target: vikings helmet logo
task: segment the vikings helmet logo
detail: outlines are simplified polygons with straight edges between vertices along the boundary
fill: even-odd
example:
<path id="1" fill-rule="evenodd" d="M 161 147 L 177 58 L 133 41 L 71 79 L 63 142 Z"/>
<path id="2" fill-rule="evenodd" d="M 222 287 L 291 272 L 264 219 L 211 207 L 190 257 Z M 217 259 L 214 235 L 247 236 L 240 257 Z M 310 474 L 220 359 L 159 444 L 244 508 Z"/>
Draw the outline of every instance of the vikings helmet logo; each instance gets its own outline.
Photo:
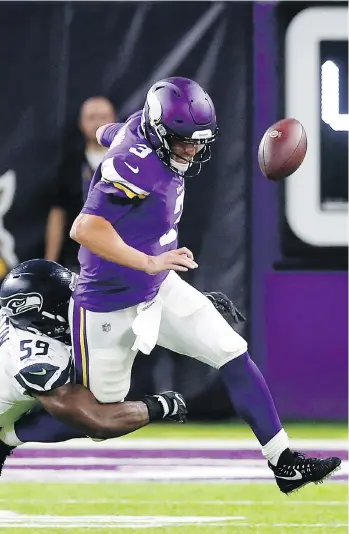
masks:
<path id="1" fill-rule="evenodd" d="M 41 310 L 43 302 L 43 297 L 38 293 L 30 293 L 26 294 L 18 293 L 20 294 L 13 295 L 2 308 L 8 316 L 13 316 L 21 314 L 31 310 L 37 309 L 39 311 Z"/>
<path id="2" fill-rule="evenodd" d="M 153 125 L 158 125 L 162 116 L 162 107 L 160 102 L 154 92 L 150 90 L 149 91 L 147 95 L 147 101 L 149 108 L 149 114 L 150 124 Z"/>

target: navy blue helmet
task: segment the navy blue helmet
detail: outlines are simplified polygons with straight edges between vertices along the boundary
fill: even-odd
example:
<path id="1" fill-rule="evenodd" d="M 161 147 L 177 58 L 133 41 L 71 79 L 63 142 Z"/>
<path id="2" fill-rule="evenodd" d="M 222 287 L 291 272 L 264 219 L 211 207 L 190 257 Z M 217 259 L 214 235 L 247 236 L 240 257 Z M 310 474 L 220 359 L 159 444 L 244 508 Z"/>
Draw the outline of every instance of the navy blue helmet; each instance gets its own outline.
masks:
<path id="1" fill-rule="evenodd" d="M 67 344 L 71 343 L 69 334 L 68 309 L 72 288 L 76 275 L 56 262 L 40 259 L 34 259 L 22 263 L 13 268 L 7 275 L 3 281 L 0 290 L 0 299 L 1 311 L 6 314 L 13 325 L 18 328 L 48 335 Z"/>

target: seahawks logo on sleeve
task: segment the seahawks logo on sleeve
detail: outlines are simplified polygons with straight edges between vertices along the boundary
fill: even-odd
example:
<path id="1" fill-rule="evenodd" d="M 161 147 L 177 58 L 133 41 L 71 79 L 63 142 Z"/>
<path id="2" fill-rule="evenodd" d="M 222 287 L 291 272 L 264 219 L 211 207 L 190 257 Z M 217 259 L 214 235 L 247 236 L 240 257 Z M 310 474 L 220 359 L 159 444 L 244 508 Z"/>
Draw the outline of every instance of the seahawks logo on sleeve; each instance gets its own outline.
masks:
<path id="1" fill-rule="evenodd" d="M 58 366 L 48 363 L 35 363 L 22 368 L 15 376 L 15 378 L 25 391 L 29 392 L 43 392 L 55 389 L 72 381 L 74 376 L 74 370 L 71 358 L 66 366 L 63 370 Z"/>

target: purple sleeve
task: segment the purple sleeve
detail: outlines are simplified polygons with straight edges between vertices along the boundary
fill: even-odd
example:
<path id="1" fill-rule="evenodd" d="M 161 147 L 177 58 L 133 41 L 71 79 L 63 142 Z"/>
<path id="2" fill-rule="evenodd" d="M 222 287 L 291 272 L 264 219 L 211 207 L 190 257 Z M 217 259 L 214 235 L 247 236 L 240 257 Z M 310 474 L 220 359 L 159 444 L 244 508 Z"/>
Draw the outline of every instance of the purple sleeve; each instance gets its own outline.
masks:
<path id="1" fill-rule="evenodd" d="M 101 144 L 106 147 L 109 148 L 115 136 L 120 129 L 123 125 L 123 123 L 114 123 L 109 125 L 104 129 L 100 139 Z"/>
<path id="2" fill-rule="evenodd" d="M 112 184 L 107 184 L 99 181 L 89 193 L 88 197 L 82 210 L 82 213 L 103 217 L 112 224 L 114 224 L 129 211 L 135 206 L 130 199 L 116 195 L 117 190 L 115 188 Z"/>
<path id="3" fill-rule="evenodd" d="M 101 182 L 112 188 L 112 194 L 132 199 L 136 197 L 143 199 L 147 197 L 152 191 L 154 187 L 154 173 L 149 165 L 149 160 L 147 161 L 141 157 L 132 156 L 132 153 L 123 154 L 118 152 L 117 156 L 106 158 L 101 165 Z M 148 150 L 147 148 L 142 150 Z"/>

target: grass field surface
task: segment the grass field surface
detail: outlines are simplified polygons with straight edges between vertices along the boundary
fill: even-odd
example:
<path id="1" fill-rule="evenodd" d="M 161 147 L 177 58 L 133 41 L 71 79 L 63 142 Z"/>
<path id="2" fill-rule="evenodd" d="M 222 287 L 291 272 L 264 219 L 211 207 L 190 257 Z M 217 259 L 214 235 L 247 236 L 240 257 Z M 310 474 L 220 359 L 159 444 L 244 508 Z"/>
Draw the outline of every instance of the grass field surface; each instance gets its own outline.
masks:
<path id="1" fill-rule="evenodd" d="M 129 534 L 136 532 L 160 534 L 187 534 L 192 533 L 213 534 L 294 534 L 303 533 L 326 534 L 340 534 L 348 531 L 347 488 L 340 484 L 330 484 L 319 486 L 308 486 L 292 497 L 283 496 L 273 484 L 197 484 L 193 483 L 177 484 L 144 483 L 138 484 L 33 484 L 29 485 L 13 484 L 0 485 L 0 501 L 2 511 L 0 515 L 1 534 L 13 534 L 23 529 L 27 534 L 65 532 L 81 534 L 87 531 L 108 534 L 113 532 Z"/>
<path id="2" fill-rule="evenodd" d="M 343 460 L 343 469 L 323 485 L 309 485 L 290 497 L 282 495 L 276 485 L 256 442 L 247 426 L 234 423 L 222 424 L 152 425 L 124 438 L 97 443 L 87 440 L 73 440 L 60 445 L 43 446 L 32 444 L 17 448 L 6 463 L 0 482 L 0 534 L 56 534 L 60 533 L 127 534 L 299 534 L 343 534 L 348 532 L 348 493 L 346 478 L 348 472 L 347 449 L 347 430 L 344 424 L 290 424 L 285 427 L 293 441 L 309 454 L 316 450 L 322 455 L 339 454 Z"/>
<path id="3" fill-rule="evenodd" d="M 189 423 L 182 425 L 169 423 L 161 424 L 152 424 L 124 437 L 119 439 L 141 439 L 156 438 L 207 439 L 246 439 L 255 438 L 249 427 L 244 423 L 234 422 L 212 423 L 208 424 L 204 423 Z M 300 438 L 305 439 L 309 438 L 348 439 L 348 426 L 344 423 L 315 423 L 310 425 L 309 423 L 292 423 L 285 423 L 285 428 L 291 438 Z"/>

